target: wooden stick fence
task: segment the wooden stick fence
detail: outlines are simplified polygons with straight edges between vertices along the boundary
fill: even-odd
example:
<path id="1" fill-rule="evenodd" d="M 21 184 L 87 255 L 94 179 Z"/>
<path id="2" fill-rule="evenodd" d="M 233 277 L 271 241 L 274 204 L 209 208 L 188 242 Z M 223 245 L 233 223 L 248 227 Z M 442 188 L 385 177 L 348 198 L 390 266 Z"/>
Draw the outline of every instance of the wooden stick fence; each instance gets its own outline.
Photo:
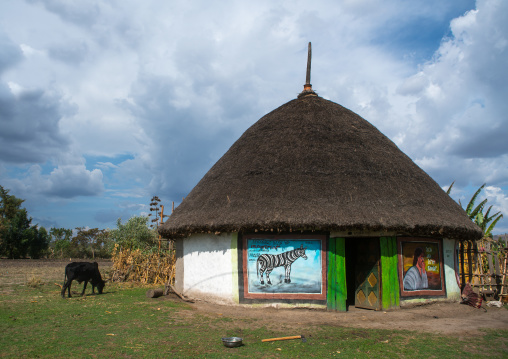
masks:
<path id="1" fill-rule="evenodd" d="M 459 276 L 462 290 L 469 281 L 474 291 L 479 294 L 484 296 L 506 301 L 508 299 L 507 266 L 508 248 L 502 247 L 497 243 L 487 238 L 485 238 L 477 242 L 465 241 L 460 243 L 459 248 Z"/>

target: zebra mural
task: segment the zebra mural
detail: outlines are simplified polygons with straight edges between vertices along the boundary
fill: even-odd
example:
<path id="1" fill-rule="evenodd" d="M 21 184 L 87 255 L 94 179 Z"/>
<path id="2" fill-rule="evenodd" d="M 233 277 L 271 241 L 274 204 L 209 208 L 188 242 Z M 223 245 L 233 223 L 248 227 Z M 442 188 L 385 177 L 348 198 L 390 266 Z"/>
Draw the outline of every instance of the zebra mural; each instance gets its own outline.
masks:
<path id="1" fill-rule="evenodd" d="M 291 281 L 290 276 L 292 263 L 300 257 L 301 257 L 307 260 L 307 257 L 305 253 L 306 247 L 304 248 L 302 244 L 299 248 L 276 255 L 267 254 L 263 254 L 258 257 L 256 264 L 256 271 L 258 276 L 261 280 L 261 284 L 264 284 L 263 275 L 266 271 L 267 284 L 272 284 L 270 280 L 269 275 L 273 270 L 275 268 L 279 267 L 284 266 L 285 270 L 285 278 L 284 283 L 290 283 Z"/>

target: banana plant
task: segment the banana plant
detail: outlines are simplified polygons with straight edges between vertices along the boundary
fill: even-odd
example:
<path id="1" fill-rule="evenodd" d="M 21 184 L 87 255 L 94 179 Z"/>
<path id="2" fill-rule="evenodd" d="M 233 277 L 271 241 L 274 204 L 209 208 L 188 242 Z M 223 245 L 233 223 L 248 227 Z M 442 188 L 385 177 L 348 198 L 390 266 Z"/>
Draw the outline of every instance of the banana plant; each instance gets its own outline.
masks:
<path id="1" fill-rule="evenodd" d="M 485 199 L 475 206 L 477 198 L 486 185 L 485 182 L 475 193 L 470 200 L 465 210 L 470 219 L 478 225 L 482 230 L 484 234 L 484 237 L 493 238 L 492 231 L 499 220 L 503 218 L 503 215 L 498 212 L 490 216 L 492 205 L 488 208 L 484 215 L 483 211 L 488 200 Z M 449 195 L 454 184 L 453 181 L 446 193 Z M 459 205 L 463 206 L 462 205 L 459 199 Z"/>

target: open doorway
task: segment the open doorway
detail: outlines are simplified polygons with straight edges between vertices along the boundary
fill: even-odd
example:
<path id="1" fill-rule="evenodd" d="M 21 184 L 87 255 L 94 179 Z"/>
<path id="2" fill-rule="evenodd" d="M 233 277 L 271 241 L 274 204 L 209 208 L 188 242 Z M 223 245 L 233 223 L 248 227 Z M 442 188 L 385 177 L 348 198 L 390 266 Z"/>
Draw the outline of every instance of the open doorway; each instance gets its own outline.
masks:
<path id="1" fill-rule="evenodd" d="M 378 237 L 372 238 L 346 238 L 345 246 L 346 264 L 346 274 L 347 296 L 346 303 L 347 307 L 352 306 L 369 309 L 381 310 L 381 290 L 380 245 L 380 241 Z"/>

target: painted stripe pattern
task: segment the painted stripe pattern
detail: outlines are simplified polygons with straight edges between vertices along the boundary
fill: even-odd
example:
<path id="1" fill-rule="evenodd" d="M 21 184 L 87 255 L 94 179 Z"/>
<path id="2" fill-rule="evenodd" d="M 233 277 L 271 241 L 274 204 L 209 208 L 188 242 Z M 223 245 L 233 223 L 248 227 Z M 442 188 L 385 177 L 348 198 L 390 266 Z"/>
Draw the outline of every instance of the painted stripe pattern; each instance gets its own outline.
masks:
<path id="1" fill-rule="evenodd" d="M 307 259 L 305 252 L 306 248 L 305 249 L 302 244 L 300 248 L 299 248 L 276 255 L 268 254 L 263 254 L 258 257 L 256 264 L 256 270 L 258 277 L 262 281 L 259 283 L 264 284 L 263 275 L 266 271 L 267 284 L 272 284 L 270 280 L 269 275 L 273 270 L 275 268 L 283 266 L 285 269 L 285 278 L 284 283 L 290 283 L 291 281 L 290 276 L 292 263 L 301 257 Z"/>

